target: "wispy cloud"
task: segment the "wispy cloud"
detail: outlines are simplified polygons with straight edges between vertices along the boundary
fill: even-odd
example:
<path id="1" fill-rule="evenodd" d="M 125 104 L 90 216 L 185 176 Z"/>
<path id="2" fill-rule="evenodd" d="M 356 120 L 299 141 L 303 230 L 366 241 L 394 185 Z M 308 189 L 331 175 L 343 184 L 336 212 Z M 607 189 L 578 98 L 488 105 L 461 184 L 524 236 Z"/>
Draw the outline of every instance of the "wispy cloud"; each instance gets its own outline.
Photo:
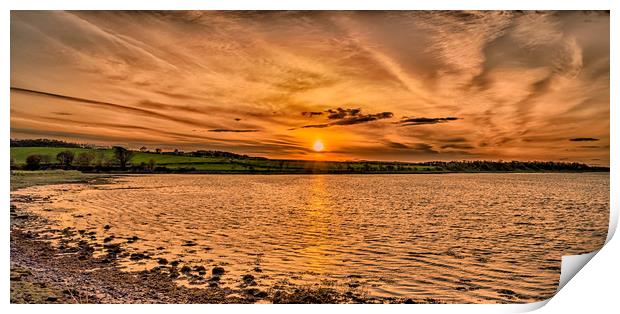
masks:
<path id="1" fill-rule="evenodd" d="M 329 149 L 324 158 L 406 160 L 480 158 L 495 159 L 561 159 L 601 163 L 609 161 L 609 50 L 609 12 L 551 11 L 536 12 L 488 11 L 270 11 L 259 12 L 141 11 L 11 11 L 11 136 L 45 136 L 115 144 L 146 142 L 179 149 L 214 148 L 271 157 L 307 158 L 313 139 L 321 137 Z M 574 142 L 590 142 L 574 137 L 575 130 L 588 130 L 587 139 L 597 139 L 599 146 L 580 150 Z"/>

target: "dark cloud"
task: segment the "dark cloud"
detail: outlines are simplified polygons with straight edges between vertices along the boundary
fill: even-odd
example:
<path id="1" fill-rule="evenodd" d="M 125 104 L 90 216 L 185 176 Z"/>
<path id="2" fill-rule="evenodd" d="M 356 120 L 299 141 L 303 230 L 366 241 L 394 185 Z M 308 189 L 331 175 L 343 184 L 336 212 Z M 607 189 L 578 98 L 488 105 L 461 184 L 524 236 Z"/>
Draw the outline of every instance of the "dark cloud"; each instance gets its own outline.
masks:
<path id="1" fill-rule="evenodd" d="M 307 116 L 312 117 L 316 115 L 316 116 L 321 115 L 324 113 L 322 112 L 317 112 L 314 111 L 310 112 L 302 112 L 303 117 L 304 116 Z"/>
<path id="2" fill-rule="evenodd" d="M 443 123 L 451 121 L 459 120 L 462 118 L 452 117 L 431 118 L 421 117 L 405 117 L 398 122 L 399 123 L 403 126 L 410 126 L 430 124 L 434 124 Z"/>
<path id="3" fill-rule="evenodd" d="M 330 120 L 336 120 L 336 121 L 320 124 L 306 125 L 299 128 L 324 128 L 332 126 L 341 125 L 341 126 L 359 124 L 393 117 L 393 112 L 384 112 L 373 114 L 362 114 L 360 109 L 348 109 L 338 108 L 336 109 L 329 109 L 323 112 L 329 113 L 328 118 Z M 310 114 L 307 112 L 302 112 L 303 115 L 307 116 Z M 288 130 L 294 130 L 297 128 L 292 128 Z"/>
<path id="4" fill-rule="evenodd" d="M 239 133 L 258 132 L 259 132 L 259 130 L 251 129 L 211 129 L 207 131 L 210 132 L 224 132 Z"/>
<path id="5" fill-rule="evenodd" d="M 593 141 L 597 141 L 600 139 L 594 138 L 584 137 L 581 137 L 577 138 L 572 138 L 568 140 L 571 141 L 576 142 Z"/>
<path id="6" fill-rule="evenodd" d="M 342 119 L 359 115 L 361 113 L 361 109 L 358 108 L 350 109 L 336 108 L 338 109 L 329 109 L 325 111 L 329 114 L 327 118 L 331 120 L 338 119 Z"/>

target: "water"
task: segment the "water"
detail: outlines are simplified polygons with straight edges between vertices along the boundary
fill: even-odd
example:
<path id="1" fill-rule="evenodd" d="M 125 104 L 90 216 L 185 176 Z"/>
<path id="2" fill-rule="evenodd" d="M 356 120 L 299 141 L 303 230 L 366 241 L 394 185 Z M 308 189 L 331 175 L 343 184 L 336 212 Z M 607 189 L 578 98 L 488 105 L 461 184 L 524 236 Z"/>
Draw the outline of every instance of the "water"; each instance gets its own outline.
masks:
<path id="1" fill-rule="evenodd" d="M 27 204 L 31 210 L 56 221 L 57 226 L 96 231 L 100 240 L 113 233 L 117 240 L 137 236 L 142 240 L 126 245 L 130 250 L 208 268 L 222 264 L 227 272 L 222 279 L 223 286 L 239 285 L 242 274 L 254 274 L 259 287 L 328 286 L 343 291 L 359 289 L 371 297 L 398 297 L 431 298 L 444 302 L 492 303 L 497 302 L 532 302 L 551 297 L 557 289 L 562 255 L 586 253 L 600 248 L 606 238 L 609 210 L 609 173 L 583 174 L 308 175 L 155 175 L 122 177 L 116 184 L 99 186 L 63 185 L 35 187 L 13 193 L 51 196 L 51 203 Z M 122 261 L 129 270 L 154 267 L 155 259 L 140 262 Z M 112 227 L 108 232 L 102 228 L 106 224 Z"/>

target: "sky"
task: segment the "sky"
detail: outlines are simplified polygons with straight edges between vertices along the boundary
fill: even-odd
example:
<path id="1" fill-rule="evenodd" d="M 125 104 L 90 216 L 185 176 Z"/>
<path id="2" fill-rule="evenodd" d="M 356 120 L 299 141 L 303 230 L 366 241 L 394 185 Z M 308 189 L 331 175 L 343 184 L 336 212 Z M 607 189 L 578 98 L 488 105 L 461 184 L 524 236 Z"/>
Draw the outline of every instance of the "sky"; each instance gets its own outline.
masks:
<path id="1" fill-rule="evenodd" d="M 254 12 L 214 11 L 11 11 L 11 138 L 50 138 L 82 143 L 184 150 L 221 150 L 263 157 L 314 160 L 375 160 L 398 161 L 464 160 L 546 160 L 583 162 L 598 165 L 609 165 L 610 86 L 609 81 L 610 40 L 608 12 L 390 11 L 272 11 Z"/>

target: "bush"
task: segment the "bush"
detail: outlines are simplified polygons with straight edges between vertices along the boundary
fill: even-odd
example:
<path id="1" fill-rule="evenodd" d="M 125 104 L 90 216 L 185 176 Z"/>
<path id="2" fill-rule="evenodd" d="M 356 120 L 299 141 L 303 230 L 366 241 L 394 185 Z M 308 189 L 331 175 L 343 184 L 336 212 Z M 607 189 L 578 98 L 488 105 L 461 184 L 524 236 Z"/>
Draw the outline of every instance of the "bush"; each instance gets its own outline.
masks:
<path id="1" fill-rule="evenodd" d="M 31 170 L 36 170 L 40 169 L 40 164 L 42 159 L 40 155 L 29 155 L 26 159 L 26 169 Z"/>

